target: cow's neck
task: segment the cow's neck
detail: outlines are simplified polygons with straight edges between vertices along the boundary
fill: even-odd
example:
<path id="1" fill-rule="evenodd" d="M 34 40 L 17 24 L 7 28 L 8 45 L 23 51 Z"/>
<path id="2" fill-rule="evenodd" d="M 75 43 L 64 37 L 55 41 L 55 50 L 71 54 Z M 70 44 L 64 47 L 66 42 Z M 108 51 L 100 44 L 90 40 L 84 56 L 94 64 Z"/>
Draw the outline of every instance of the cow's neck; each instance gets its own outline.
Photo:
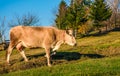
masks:
<path id="1" fill-rule="evenodd" d="M 64 44 L 65 40 L 65 31 L 63 30 L 59 30 L 57 34 L 56 33 L 57 37 L 57 41 L 63 41 Z"/>

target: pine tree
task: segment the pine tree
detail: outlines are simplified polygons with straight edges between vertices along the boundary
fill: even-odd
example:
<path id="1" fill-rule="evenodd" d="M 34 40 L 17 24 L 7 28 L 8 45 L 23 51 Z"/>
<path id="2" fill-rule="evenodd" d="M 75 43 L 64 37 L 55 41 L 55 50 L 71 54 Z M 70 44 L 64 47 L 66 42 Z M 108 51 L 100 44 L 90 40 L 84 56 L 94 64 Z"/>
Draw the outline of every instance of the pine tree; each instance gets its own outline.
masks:
<path id="1" fill-rule="evenodd" d="M 56 26 L 61 29 L 65 29 L 66 28 L 65 19 L 66 12 L 67 8 L 67 5 L 65 1 L 63 0 L 60 2 L 60 3 L 58 11 L 58 15 L 57 13 L 55 21 L 56 22 Z"/>
<path id="2" fill-rule="evenodd" d="M 77 35 L 77 31 L 79 27 L 80 26 L 82 26 L 86 21 L 87 23 L 88 17 L 88 13 L 90 13 L 85 11 L 89 10 L 86 8 L 89 8 L 91 3 L 91 0 L 71 0 L 71 2 L 69 6 L 67 6 L 64 0 L 62 0 L 59 6 L 58 14 L 56 16 L 55 23 L 56 21 L 56 26 L 61 29 L 73 29 L 75 37 Z"/>
<path id="3" fill-rule="evenodd" d="M 75 37 L 77 33 L 78 26 L 82 25 L 82 23 L 84 23 L 86 18 L 85 17 L 85 11 L 84 7 L 83 0 L 71 0 L 71 3 L 67 10 L 66 19 L 66 24 L 69 26 L 66 28 L 72 28 L 74 31 Z"/>
<path id="4" fill-rule="evenodd" d="M 111 10 L 105 2 L 105 0 L 95 0 L 95 3 L 94 1 L 91 7 L 90 17 L 94 22 L 93 26 L 94 24 L 95 28 L 96 26 L 98 30 L 99 29 L 100 32 L 100 29 L 98 28 L 102 27 L 102 23 L 101 25 L 102 21 L 104 21 L 110 18 L 112 12 L 111 11 Z"/>

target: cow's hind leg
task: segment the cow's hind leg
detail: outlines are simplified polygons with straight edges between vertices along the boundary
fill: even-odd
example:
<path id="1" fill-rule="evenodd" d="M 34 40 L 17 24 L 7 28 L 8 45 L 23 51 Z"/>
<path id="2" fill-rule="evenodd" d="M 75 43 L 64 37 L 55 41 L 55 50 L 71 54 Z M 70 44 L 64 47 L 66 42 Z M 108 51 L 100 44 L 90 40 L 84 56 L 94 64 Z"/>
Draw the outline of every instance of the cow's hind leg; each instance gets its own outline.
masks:
<path id="1" fill-rule="evenodd" d="M 10 65 L 9 60 L 10 60 L 10 56 L 14 47 L 15 46 L 10 43 L 7 51 L 6 52 L 6 60 L 8 65 Z"/>
<path id="2" fill-rule="evenodd" d="M 20 44 L 17 44 L 16 48 L 20 53 L 22 57 L 23 57 L 26 62 L 28 61 L 28 60 L 23 50 L 23 46 L 22 43 L 18 43 Z"/>

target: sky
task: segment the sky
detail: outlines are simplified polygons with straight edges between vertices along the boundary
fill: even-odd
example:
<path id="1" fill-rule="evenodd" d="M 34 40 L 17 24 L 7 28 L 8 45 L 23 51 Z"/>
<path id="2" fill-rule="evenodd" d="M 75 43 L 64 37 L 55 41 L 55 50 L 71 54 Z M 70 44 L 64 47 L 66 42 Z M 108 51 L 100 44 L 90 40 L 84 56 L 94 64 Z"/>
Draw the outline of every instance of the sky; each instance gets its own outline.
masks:
<path id="1" fill-rule="evenodd" d="M 49 26 L 54 24 L 55 14 L 57 12 L 59 4 L 61 0 L 0 0 L 0 20 L 4 18 L 5 16 L 5 23 L 7 26 L 6 28 L 7 30 L 5 34 L 5 38 L 6 36 L 8 40 L 9 38 L 9 32 L 10 28 L 8 27 L 9 25 L 8 23 L 12 20 L 14 20 L 16 15 L 21 16 L 22 16 L 28 13 L 33 14 L 34 14 L 41 20 L 36 24 L 39 24 L 41 26 Z M 70 0 L 65 0 L 68 5 L 70 2 Z"/>
<path id="2" fill-rule="evenodd" d="M 39 24 L 42 25 L 48 26 L 53 24 L 54 22 L 55 17 L 54 13 L 57 11 L 59 4 L 61 0 L 0 0 L 0 17 L 4 17 L 5 16 L 7 21 L 11 20 L 16 16 L 14 15 L 19 15 L 19 16 L 29 13 L 34 14 L 40 18 Z M 68 5 L 70 0 L 64 0 L 67 2 Z"/>

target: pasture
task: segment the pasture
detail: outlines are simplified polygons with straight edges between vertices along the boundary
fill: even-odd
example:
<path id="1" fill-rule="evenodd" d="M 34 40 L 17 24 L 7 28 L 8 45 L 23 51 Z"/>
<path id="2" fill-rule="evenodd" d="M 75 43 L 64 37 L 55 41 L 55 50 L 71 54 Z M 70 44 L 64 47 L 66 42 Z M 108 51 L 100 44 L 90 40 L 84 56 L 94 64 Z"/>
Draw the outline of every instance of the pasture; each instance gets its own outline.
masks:
<path id="1" fill-rule="evenodd" d="M 118 31 L 114 31 L 109 33 L 108 33 L 97 36 L 92 36 L 86 37 L 79 39 L 77 39 L 77 44 L 79 44 L 75 47 L 72 47 L 68 45 L 62 45 L 55 56 L 52 56 L 52 67 L 48 67 L 46 58 L 44 56 L 45 54 L 44 49 L 40 48 L 34 49 L 25 49 L 26 56 L 28 57 L 29 61 L 30 62 L 24 62 L 23 59 L 19 53 L 16 49 L 14 49 L 10 59 L 11 66 L 7 66 L 5 63 L 5 51 L 0 51 L 0 76 L 40 76 L 82 76 L 80 75 L 85 76 L 120 76 L 120 32 Z"/>

